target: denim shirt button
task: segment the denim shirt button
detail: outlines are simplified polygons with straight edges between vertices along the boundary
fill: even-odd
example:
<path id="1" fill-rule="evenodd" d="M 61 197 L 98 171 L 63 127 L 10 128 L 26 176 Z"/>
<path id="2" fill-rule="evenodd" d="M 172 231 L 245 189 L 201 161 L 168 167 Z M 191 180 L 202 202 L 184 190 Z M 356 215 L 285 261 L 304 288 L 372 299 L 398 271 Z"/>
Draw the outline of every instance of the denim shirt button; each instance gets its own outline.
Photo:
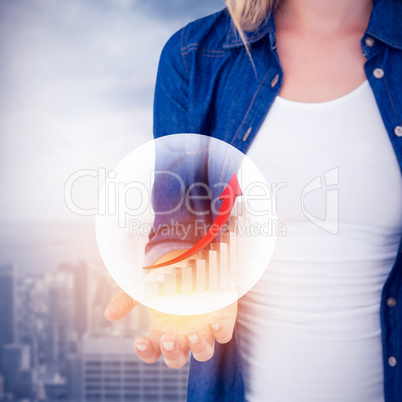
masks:
<path id="1" fill-rule="evenodd" d="M 397 363 L 397 359 L 393 356 L 390 356 L 388 359 L 388 363 L 391 367 L 395 367 Z"/>
<path id="2" fill-rule="evenodd" d="M 279 73 L 278 75 L 277 73 L 271 82 L 271 87 L 274 87 L 277 83 L 279 79 Z"/>
<path id="3" fill-rule="evenodd" d="M 386 302 L 387 306 L 392 307 L 396 306 L 396 299 L 392 297 L 388 297 L 390 298 L 387 298 Z"/>
<path id="4" fill-rule="evenodd" d="M 369 37 L 368 36 L 365 40 L 365 44 L 370 47 L 374 46 L 375 41 L 374 40 L 373 38 Z"/>
<path id="5" fill-rule="evenodd" d="M 395 135 L 399 137 L 402 137 L 402 126 L 396 126 L 394 130 Z"/>
<path id="6" fill-rule="evenodd" d="M 379 68 L 376 68 L 373 72 L 374 77 L 378 79 L 382 78 L 384 76 L 384 72 L 383 69 Z"/>
<path id="7" fill-rule="evenodd" d="M 242 140 L 244 141 L 242 142 L 245 142 L 249 136 L 251 132 L 252 128 L 253 127 L 249 127 L 245 134 L 244 135 Z"/>

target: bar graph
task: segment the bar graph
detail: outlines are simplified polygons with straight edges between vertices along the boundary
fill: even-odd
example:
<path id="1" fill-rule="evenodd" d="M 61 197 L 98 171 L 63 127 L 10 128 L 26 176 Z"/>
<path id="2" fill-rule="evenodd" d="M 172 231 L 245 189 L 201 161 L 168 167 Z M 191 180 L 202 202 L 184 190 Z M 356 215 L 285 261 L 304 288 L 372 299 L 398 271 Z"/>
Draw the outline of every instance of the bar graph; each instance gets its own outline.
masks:
<path id="1" fill-rule="evenodd" d="M 228 221 L 228 224 L 225 230 L 221 232 L 219 241 L 211 243 L 197 254 L 186 260 L 174 265 L 161 268 L 149 272 L 144 275 L 144 294 L 145 298 L 166 295 L 185 294 L 197 292 L 204 292 L 234 288 L 239 285 L 238 282 L 239 275 L 238 266 L 239 241 L 238 224 L 238 216 L 231 216 Z"/>

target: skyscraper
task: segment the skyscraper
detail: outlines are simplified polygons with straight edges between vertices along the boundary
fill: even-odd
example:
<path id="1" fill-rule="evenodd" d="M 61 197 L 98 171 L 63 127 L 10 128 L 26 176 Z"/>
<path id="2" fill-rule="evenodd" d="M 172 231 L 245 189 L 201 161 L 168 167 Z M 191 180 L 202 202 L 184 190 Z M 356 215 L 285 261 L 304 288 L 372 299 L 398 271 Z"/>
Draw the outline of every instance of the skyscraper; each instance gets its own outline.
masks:
<path id="1" fill-rule="evenodd" d="M 1 354 L 4 345 L 15 343 L 15 273 L 13 265 L 0 265 L 0 363 L 1 361 Z"/>
<path id="2" fill-rule="evenodd" d="M 74 319 L 73 326 L 80 340 L 84 335 L 88 328 L 88 304 L 89 268 L 86 262 L 82 260 L 75 264 L 66 262 L 60 264 L 57 271 L 61 273 L 63 272 L 68 273 L 73 276 L 73 297 L 71 301 L 73 304 L 73 311 Z"/>
<path id="3" fill-rule="evenodd" d="M 117 337 L 85 337 L 83 345 L 82 376 L 82 393 L 83 401 L 111 401 L 115 402 L 122 401 L 130 401 L 147 402 L 151 401 L 160 402 L 170 401 L 179 402 L 186 400 L 186 392 L 188 368 L 188 363 L 180 370 L 170 370 L 161 359 L 150 365 L 142 362 L 134 352 L 133 339 Z"/>
<path id="4" fill-rule="evenodd" d="M 85 261 L 80 261 L 75 267 L 75 282 L 74 286 L 75 290 L 75 306 L 76 326 L 77 332 L 79 337 L 82 338 L 88 328 L 88 267 Z"/>

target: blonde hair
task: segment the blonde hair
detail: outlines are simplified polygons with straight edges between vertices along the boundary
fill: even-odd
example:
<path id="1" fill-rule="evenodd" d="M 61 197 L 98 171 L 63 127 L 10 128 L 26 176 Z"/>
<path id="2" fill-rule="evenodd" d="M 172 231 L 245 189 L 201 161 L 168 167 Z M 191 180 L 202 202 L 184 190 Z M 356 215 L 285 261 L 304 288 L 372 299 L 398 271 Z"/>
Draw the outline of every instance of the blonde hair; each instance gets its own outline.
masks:
<path id="1" fill-rule="evenodd" d="M 250 32 L 256 30 L 261 24 L 278 2 L 278 0 L 225 0 L 226 5 L 235 26 L 248 51 L 248 46 L 244 32 Z"/>

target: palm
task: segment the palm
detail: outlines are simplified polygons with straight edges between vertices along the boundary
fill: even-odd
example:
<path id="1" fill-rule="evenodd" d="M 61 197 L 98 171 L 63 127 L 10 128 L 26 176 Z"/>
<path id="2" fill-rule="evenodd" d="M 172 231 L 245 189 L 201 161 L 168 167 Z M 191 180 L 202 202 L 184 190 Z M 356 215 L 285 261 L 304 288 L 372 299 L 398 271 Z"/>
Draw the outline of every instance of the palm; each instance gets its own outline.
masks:
<path id="1" fill-rule="evenodd" d="M 148 336 L 155 340 L 159 340 L 163 334 L 172 334 L 178 338 L 185 337 L 186 334 L 190 332 L 196 332 L 207 337 L 210 333 L 209 324 L 213 319 L 225 320 L 228 325 L 234 325 L 237 314 L 237 302 L 236 302 L 220 310 L 205 314 L 190 316 L 171 315 L 150 309 L 151 318 Z"/>
<path id="2" fill-rule="evenodd" d="M 155 310 L 150 310 L 151 317 L 148 336 L 137 338 L 135 344 L 137 353 L 144 362 L 149 363 L 155 362 L 162 352 L 166 364 L 172 368 L 180 368 L 186 363 L 190 349 L 195 360 L 204 361 L 210 359 L 214 353 L 215 342 L 226 343 L 231 339 L 237 314 L 237 302 L 224 308 L 207 314 L 192 316 L 181 316 L 162 313 Z M 123 292 L 114 297 L 106 309 L 105 314 L 106 318 L 113 321 L 123 318 L 139 303 Z"/>

